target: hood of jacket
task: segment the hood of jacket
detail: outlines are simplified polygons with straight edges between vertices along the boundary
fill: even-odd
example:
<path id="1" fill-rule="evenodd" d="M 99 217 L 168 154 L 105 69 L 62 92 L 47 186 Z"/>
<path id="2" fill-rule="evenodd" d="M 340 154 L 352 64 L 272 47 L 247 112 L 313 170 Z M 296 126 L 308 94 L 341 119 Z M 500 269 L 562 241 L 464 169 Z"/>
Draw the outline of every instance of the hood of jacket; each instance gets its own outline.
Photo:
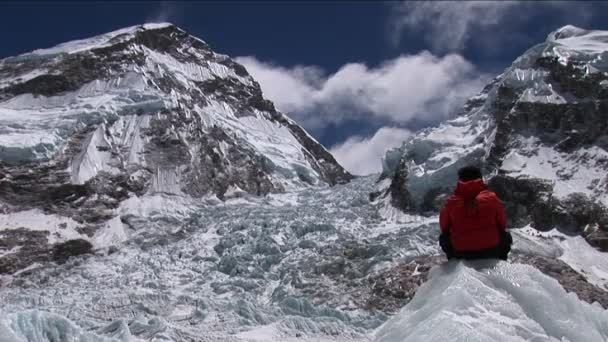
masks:
<path id="1" fill-rule="evenodd" d="M 475 179 L 467 182 L 459 181 L 455 190 L 454 194 L 465 199 L 470 199 L 474 198 L 483 191 L 488 189 L 482 179 Z"/>

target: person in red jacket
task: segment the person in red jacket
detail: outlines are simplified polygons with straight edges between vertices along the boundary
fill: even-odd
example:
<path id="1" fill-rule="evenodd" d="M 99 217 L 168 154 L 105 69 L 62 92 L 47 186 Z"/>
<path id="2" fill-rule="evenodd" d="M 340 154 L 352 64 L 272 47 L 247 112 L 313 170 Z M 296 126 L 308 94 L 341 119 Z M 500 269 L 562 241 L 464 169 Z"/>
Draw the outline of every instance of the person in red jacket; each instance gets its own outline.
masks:
<path id="1" fill-rule="evenodd" d="M 450 196 L 440 214 L 440 226 L 441 230 L 440 245 L 448 259 L 473 259 L 496 258 L 506 260 L 511 249 L 512 239 L 510 233 L 506 230 L 507 220 L 503 204 L 494 192 L 489 191 L 482 178 L 481 170 L 473 166 L 462 167 L 458 172 L 459 181 L 453 195 Z"/>

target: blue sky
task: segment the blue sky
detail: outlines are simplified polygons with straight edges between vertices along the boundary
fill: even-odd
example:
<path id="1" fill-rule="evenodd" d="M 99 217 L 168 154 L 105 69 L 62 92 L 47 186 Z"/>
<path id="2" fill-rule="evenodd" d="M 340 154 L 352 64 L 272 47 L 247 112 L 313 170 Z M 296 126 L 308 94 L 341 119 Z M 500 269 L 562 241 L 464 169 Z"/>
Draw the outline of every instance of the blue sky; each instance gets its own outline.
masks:
<path id="1" fill-rule="evenodd" d="M 600 2 L 571 2 L 545 1 L 535 2 L 493 1 L 451 2 L 446 1 L 418 2 L 231 2 L 196 3 L 190 2 L 26 2 L 0 3 L 0 57 L 5 57 L 146 22 L 171 22 L 206 41 L 218 52 L 228 54 L 244 64 L 260 83 L 266 96 L 306 128 L 331 151 L 351 171 L 360 174 L 379 171 L 381 157 L 386 149 L 397 145 L 414 131 L 453 116 L 465 100 L 480 90 L 487 80 L 499 73 L 528 48 L 543 41 L 549 32 L 567 24 L 593 29 L 608 29 L 608 20 L 601 16 L 608 8 L 608 4 Z"/>

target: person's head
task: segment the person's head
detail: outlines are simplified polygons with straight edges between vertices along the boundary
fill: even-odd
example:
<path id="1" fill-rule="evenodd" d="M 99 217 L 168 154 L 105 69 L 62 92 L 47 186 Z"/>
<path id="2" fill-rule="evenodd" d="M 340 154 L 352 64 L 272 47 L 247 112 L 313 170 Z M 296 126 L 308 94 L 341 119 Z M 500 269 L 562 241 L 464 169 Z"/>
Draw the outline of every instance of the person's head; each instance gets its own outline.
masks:
<path id="1" fill-rule="evenodd" d="M 475 166 L 465 166 L 467 167 L 460 168 L 458 171 L 458 175 L 459 181 L 465 182 L 482 178 L 482 174 L 481 169 Z"/>

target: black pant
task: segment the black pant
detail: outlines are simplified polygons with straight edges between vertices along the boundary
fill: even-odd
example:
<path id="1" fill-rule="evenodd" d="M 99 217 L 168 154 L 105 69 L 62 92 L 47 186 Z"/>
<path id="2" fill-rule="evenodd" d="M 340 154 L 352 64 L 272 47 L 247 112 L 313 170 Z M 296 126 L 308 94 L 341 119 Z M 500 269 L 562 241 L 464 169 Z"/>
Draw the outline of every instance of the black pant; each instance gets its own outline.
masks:
<path id="1" fill-rule="evenodd" d="M 500 243 L 496 247 L 477 251 L 455 251 L 452 245 L 449 233 L 441 233 L 439 240 L 440 245 L 446 256 L 449 260 L 453 258 L 458 259 L 465 259 L 469 260 L 478 259 L 485 259 L 492 258 L 506 260 L 511 249 L 512 241 L 513 241 L 510 232 L 506 231 L 501 231 L 500 238 Z"/>

